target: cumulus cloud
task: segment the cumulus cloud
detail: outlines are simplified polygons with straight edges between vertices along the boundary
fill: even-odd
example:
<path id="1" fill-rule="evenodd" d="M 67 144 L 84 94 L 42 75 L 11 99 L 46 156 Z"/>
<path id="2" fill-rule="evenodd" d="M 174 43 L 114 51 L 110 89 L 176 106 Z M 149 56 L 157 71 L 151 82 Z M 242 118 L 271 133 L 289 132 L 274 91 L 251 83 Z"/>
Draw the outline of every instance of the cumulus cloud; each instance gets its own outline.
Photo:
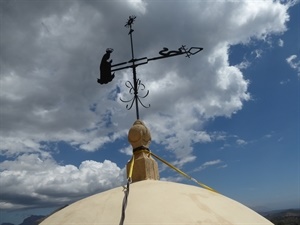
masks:
<path id="1" fill-rule="evenodd" d="M 38 207 L 61 206 L 69 203 L 77 199 L 118 186 L 125 183 L 125 169 L 121 169 L 114 163 L 108 160 L 100 163 L 92 160 L 83 161 L 78 167 L 71 165 L 59 165 L 49 156 L 46 157 L 38 154 L 23 154 L 13 161 L 6 160 L 0 163 L 0 209 L 14 209 L 28 207 Z"/>
<path id="2" fill-rule="evenodd" d="M 9 157 L 16 157 L 16 161 L 5 161 L 1 163 L 1 183 L 7 192 L 10 187 L 20 194 L 18 202 L 12 194 L 4 192 L 3 207 L 23 207 L 26 201 L 36 205 L 52 199 L 67 202 L 69 197 L 58 199 L 58 190 L 48 188 L 57 186 L 67 196 L 78 196 L 79 192 L 86 193 L 111 187 L 120 181 L 120 169 L 110 161 L 99 163 L 92 161 L 85 161 L 78 167 L 71 165 L 58 165 L 51 157 L 51 152 L 45 143 L 64 141 L 77 149 L 85 151 L 97 151 L 107 144 L 124 138 L 135 118 L 134 110 L 127 111 L 119 99 L 129 97 L 124 82 L 132 76 L 130 70 L 117 72 L 116 77 L 112 83 L 100 86 L 96 81 L 99 75 L 99 62 L 107 47 L 115 48 L 112 57 L 114 63 L 130 60 L 130 50 L 128 32 L 124 26 L 129 15 L 135 14 L 138 18 L 134 24 L 134 44 L 136 57 L 156 57 L 163 46 L 174 50 L 183 45 L 205 47 L 202 52 L 190 58 L 180 57 L 151 62 L 143 67 L 137 67 L 138 76 L 150 92 L 145 104 L 152 104 L 149 109 L 140 109 L 141 118 L 145 120 L 152 133 L 152 141 L 165 146 L 168 151 L 175 156 L 174 162 L 179 166 L 194 160 L 193 144 L 213 141 L 213 137 L 205 131 L 205 122 L 220 116 L 228 117 L 242 109 L 244 102 L 251 98 L 248 90 L 249 82 L 244 76 L 239 66 L 229 65 L 229 47 L 236 44 L 250 44 L 253 40 L 265 41 L 269 35 L 280 34 L 286 30 L 285 25 L 289 18 L 287 11 L 291 4 L 273 0 L 261 1 L 176 1 L 171 6 L 169 1 L 48 1 L 1 1 L 1 21 L 0 58 L 1 68 L 0 85 L 0 121 L 0 154 Z M 22 163 L 30 161 L 41 167 L 40 171 Z M 117 175 L 110 184 L 108 177 L 112 170 Z M 38 156 L 42 156 L 41 160 L 48 170 L 42 169 Z M 19 164 L 24 166 L 23 170 L 14 168 Z M 69 183 L 78 186 L 70 189 Z M 128 149 L 124 149 L 120 151 L 128 154 Z M 296 63 L 292 57 L 288 62 Z M 96 180 L 90 181 L 89 176 Z M 98 171 L 100 167 L 103 174 Z"/>

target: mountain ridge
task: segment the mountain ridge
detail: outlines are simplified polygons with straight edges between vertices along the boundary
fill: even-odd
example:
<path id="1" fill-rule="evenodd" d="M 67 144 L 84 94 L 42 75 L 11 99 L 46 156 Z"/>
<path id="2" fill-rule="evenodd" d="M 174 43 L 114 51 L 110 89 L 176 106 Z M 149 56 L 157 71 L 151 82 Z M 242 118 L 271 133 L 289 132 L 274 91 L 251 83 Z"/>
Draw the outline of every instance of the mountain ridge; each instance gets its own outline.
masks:
<path id="1" fill-rule="evenodd" d="M 275 210 L 263 212 L 257 212 L 261 215 L 272 222 L 275 225 L 300 225 L 300 208 L 296 209 L 289 209 Z M 44 219 L 58 211 L 66 207 L 68 205 L 61 207 L 54 211 L 48 215 L 32 215 L 24 219 L 22 223 L 18 225 L 37 225 L 43 221 Z M 1 224 L 2 225 L 14 225 L 16 224 L 6 222 Z"/>

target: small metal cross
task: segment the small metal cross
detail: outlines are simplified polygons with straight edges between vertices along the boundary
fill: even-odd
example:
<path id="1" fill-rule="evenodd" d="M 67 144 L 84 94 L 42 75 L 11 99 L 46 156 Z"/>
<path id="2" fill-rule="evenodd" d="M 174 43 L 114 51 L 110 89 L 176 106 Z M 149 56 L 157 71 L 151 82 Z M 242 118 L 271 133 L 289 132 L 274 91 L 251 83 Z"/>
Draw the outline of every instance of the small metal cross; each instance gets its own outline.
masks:
<path id="1" fill-rule="evenodd" d="M 113 72 L 129 68 L 132 68 L 133 76 L 133 83 L 126 81 L 125 84 L 129 89 L 129 93 L 135 95 L 129 100 L 124 100 L 120 98 L 121 102 L 128 103 L 126 107 L 129 111 L 135 102 L 136 109 L 136 116 L 139 120 L 139 102 L 144 108 L 148 108 L 151 106 L 145 106 L 141 100 L 141 98 L 145 98 L 149 95 L 149 90 L 147 90 L 146 94 L 142 96 L 139 96 L 139 91 L 145 90 L 145 86 L 137 76 L 136 71 L 136 67 L 142 65 L 146 64 L 150 61 L 167 58 L 180 55 L 185 55 L 189 58 L 192 54 L 193 56 L 204 49 L 200 47 L 195 47 L 187 48 L 184 44 L 176 50 L 170 50 L 164 47 L 160 52 L 159 50 L 159 56 L 151 58 L 146 57 L 135 59 L 134 54 L 133 42 L 132 33 L 135 31 L 131 28 L 136 18 L 136 16 L 130 16 L 126 23 L 125 27 L 129 28 L 130 41 L 131 45 L 131 60 L 117 64 L 111 65 L 112 61 L 113 60 L 109 60 L 110 56 L 114 49 L 108 48 L 101 61 L 100 66 L 100 78 L 96 81 L 101 84 L 105 84 L 110 82 L 114 79 L 115 75 Z"/>

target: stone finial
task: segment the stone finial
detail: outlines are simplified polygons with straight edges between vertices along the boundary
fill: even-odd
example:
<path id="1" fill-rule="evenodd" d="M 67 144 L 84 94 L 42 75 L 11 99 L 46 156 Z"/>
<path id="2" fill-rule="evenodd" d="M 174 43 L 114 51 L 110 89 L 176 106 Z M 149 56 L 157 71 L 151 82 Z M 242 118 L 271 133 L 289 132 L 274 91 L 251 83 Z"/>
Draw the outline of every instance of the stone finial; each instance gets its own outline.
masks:
<path id="1" fill-rule="evenodd" d="M 138 148 L 142 148 L 149 149 L 149 147 L 151 140 L 151 135 L 149 130 L 141 120 L 136 120 L 133 125 L 130 129 L 128 135 L 128 140 L 132 146 L 134 150 Z"/>
<path id="2" fill-rule="evenodd" d="M 132 182 L 140 181 L 145 180 L 159 180 L 159 175 L 157 162 L 153 159 L 151 155 L 149 150 L 149 146 L 151 141 L 151 135 L 149 130 L 141 120 L 136 120 L 133 125 L 130 129 L 128 135 L 128 139 L 133 149 L 134 164 L 133 165 Z M 131 160 L 127 165 L 127 177 L 129 174 L 130 167 L 131 163 Z"/>

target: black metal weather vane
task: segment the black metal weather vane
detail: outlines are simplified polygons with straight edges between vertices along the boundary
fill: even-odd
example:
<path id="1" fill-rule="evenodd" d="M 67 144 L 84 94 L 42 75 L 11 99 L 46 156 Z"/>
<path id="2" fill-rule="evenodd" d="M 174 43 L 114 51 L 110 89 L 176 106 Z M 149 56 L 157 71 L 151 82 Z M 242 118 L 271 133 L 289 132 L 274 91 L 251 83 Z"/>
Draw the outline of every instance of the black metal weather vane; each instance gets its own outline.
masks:
<path id="1" fill-rule="evenodd" d="M 125 27 L 129 28 L 130 41 L 131 45 L 131 60 L 117 64 L 111 65 L 110 55 L 114 49 L 108 48 L 101 61 L 100 66 L 100 78 L 97 82 L 101 84 L 105 84 L 112 81 L 116 75 L 112 72 L 125 69 L 132 68 L 133 76 L 133 83 L 129 81 L 126 81 L 125 84 L 129 89 L 129 93 L 134 95 L 130 100 L 124 100 L 120 98 L 121 102 L 128 103 L 125 107 L 129 110 L 132 108 L 134 103 L 136 107 L 136 116 L 139 120 L 139 111 L 138 104 L 140 103 L 143 107 L 148 108 L 150 106 L 145 106 L 141 100 L 141 98 L 147 97 L 149 93 L 149 90 L 147 90 L 146 94 L 142 96 L 139 95 L 139 91 L 145 90 L 145 86 L 137 76 L 136 71 L 136 67 L 142 65 L 146 64 L 151 61 L 167 58 L 175 56 L 184 55 L 189 58 L 192 54 L 193 56 L 204 49 L 200 47 L 196 47 L 186 48 L 185 44 L 176 50 L 170 50 L 164 47 L 160 52 L 159 50 L 159 56 L 154 57 L 150 58 L 146 57 L 135 59 L 134 54 L 133 41 L 132 34 L 134 31 L 132 26 L 137 16 L 130 16 L 125 25 Z"/>

